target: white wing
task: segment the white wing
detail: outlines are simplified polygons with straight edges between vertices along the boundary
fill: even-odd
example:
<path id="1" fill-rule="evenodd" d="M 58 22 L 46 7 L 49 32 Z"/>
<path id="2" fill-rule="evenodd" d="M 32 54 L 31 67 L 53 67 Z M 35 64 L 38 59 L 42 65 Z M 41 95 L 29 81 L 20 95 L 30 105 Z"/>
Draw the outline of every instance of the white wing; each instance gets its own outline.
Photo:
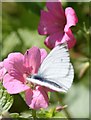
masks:
<path id="1" fill-rule="evenodd" d="M 40 67 L 39 72 L 38 70 L 38 75 L 46 79 L 45 80 L 45 81 L 47 80 L 48 82 L 41 82 L 41 85 L 43 85 L 57 91 L 63 92 L 67 92 L 67 91 L 71 86 L 73 80 L 74 74 L 73 67 L 71 63 L 70 62 L 69 54 L 68 49 L 68 47 L 66 43 L 64 44 L 62 44 L 55 47 L 44 60 Z M 48 83 L 54 83 L 58 85 L 59 87 L 60 85 L 60 88 L 54 85 Z"/>

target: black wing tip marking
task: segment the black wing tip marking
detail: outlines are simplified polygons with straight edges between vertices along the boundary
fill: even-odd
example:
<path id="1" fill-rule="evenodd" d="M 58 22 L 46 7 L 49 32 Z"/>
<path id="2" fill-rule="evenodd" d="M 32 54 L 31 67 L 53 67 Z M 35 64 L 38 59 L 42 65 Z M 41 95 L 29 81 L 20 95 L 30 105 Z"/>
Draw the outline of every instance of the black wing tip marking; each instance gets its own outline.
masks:
<path id="1" fill-rule="evenodd" d="M 59 47 L 59 49 L 65 48 L 68 52 L 68 46 L 67 42 L 59 44 L 55 47 Z"/>
<path id="2" fill-rule="evenodd" d="M 61 43 L 56 46 L 64 46 L 68 47 L 68 46 L 67 42 L 63 42 L 65 43 Z"/>

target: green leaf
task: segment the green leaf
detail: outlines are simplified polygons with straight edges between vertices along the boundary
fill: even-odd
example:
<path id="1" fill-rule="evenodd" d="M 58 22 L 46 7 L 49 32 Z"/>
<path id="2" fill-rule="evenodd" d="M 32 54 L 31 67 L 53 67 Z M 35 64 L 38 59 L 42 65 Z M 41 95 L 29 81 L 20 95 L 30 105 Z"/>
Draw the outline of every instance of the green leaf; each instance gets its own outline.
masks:
<path id="1" fill-rule="evenodd" d="M 56 107 L 52 107 L 51 105 L 51 108 L 46 109 L 48 110 L 44 110 L 44 109 L 38 112 L 37 111 L 37 116 L 40 118 L 67 118 L 64 112 L 64 111 L 57 112 L 55 108 Z"/>
<path id="2" fill-rule="evenodd" d="M 19 113 L 11 113 L 10 116 L 12 118 L 19 118 Z"/>
<path id="3" fill-rule="evenodd" d="M 67 118 L 64 112 L 62 111 L 58 112 L 56 112 L 54 117 L 53 115 L 53 118 Z"/>
<path id="4" fill-rule="evenodd" d="M 20 118 L 31 118 L 32 117 L 32 113 L 31 110 L 28 110 L 20 113 Z"/>
<path id="5" fill-rule="evenodd" d="M 11 107 L 13 103 L 13 97 L 9 94 L 7 92 L 3 87 L 1 83 L 0 84 L 0 114 L 2 115 L 3 112 L 7 112 Z"/>

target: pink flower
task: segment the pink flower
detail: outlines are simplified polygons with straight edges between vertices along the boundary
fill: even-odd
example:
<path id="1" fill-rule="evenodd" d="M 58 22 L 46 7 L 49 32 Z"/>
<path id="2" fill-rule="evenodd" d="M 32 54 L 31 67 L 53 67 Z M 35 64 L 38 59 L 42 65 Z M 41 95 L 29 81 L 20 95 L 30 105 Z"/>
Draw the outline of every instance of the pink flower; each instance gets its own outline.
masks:
<path id="1" fill-rule="evenodd" d="M 27 105 L 32 108 L 35 108 L 36 110 L 42 108 L 47 108 L 48 104 L 48 97 L 46 89 L 45 89 L 41 86 L 37 86 L 35 90 L 31 91 L 33 90 L 29 89 L 26 91 L 26 97 L 25 95 Z M 32 96 L 32 97 L 31 98 L 31 96 Z"/>
<path id="2" fill-rule="evenodd" d="M 41 63 L 46 56 L 47 54 L 45 50 L 43 49 L 39 49 L 36 47 L 34 47 L 26 51 L 26 53 L 24 55 L 20 53 L 13 53 L 9 54 L 7 59 L 5 59 L 3 63 L 4 63 L 4 66 L 8 73 L 4 76 L 3 84 L 6 89 L 7 89 L 8 93 L 12 94 L 16 94 L 21 92 L 24 91 L 25 91 L 25 96 L 27 105 L 32 108 L 35 109 L 46 108 L 48 105 L 48 97 L 47 93 L 48 91 L 46 90 L 47 88 L 40 86 L 36 85 L 35 87 L 33 86 L 34 84 L 30 82 L 29 83 L 26 79 L 26 77 L 29 75 L 37 73 L 39 68 L 41 64 Z M 34 89 L 31 88 L 34 87 Z"/>
<path id="3" fill-rule="evenodd" d="M 65 13 L 64 11 L 61 4 L 59 0 L 56 0 L 56 2 L 47 2 L 46 6 L 48 10 L 49 11 L 43 11 L 42 9 L 41 13 L 40 24 L 39 22 L 38 30 L 39 34 L 43 35 L 47 35 L 48 36 L 45 41 L 45 43 L 44 41 L 45 45 L 51 49 L 57 45 L 65 42 L 66 40 L 68 44 L 69 49 L 70 48 L 71 48 L 75 45 L 76 41 L 76 39 L 74 37 L 70 28 L 71 26 L 75 26 L 78 21 L 78 19 L 75 12 L 71 7 L 67 7 L 65 10 Z"/>
<path id="4" fill-rule="evenodd" d="M 0 62 L 0 80 L 2 80 L 6 72 L 6 69 L 4 67 L 3 62 Z"/>

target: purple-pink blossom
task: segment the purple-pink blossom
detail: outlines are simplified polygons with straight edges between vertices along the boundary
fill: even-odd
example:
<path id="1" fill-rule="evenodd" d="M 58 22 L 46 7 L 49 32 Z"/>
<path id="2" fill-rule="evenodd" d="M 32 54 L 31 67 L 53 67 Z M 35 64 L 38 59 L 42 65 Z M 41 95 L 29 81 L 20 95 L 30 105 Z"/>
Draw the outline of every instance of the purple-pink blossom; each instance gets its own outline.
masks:
<path id="1" fill-rule="evenodd" d="M 69 7 L 66 8 L 65 11 L 63 9 L 60 1 L 58 0 L 55 1 L 57 2 L 47 2 L 46 6 L 48 10 L 49 11 L 46 11 L 42 10 L 41 13 L 40 24 L 39 22 L 38 30 L 39 34 L 43 35 L 47 35 L 47 37 L 45 41 L 44 42 L 47 47 L 51 49 L 57 45 L 62 43 L 66 42 L 68 43 L 68 47 L 71 48 L 75 45 L 76 41 L 76 40 L 73 34 L 72 33 L 71 28 L 69 27 L 74 26 L 75 26 L 78 21 L 78 19 L 75 12 L 73 8 Z"/>
<path id="2" fill-rule="evenodd" d="M 31 49 L 27 50 L 25 54 L 24 55 L 20 53 L 10 53 L 8 56 L 3 62 L 4 67 L 7 71 L 8 72 L 4 75 L 3 82 L 3 86 L 7 89 L 8 93 L 12 94 L 16 94 L 24 91 L 25 93 L 25 97 L 27 105 L 33 109 L 35 109 L 46 108 L 48 105 L 48 92 L 47 88 L 37 85 L 35 85 L 32 83 L 26 80 L 26 77 L 32 74 L 36 74 L 37 73 L 40 66 L 45 57 L 46 57 L 47 53 L 44 49 L 40 49 L 36 47 L 32 47 Z"/>

